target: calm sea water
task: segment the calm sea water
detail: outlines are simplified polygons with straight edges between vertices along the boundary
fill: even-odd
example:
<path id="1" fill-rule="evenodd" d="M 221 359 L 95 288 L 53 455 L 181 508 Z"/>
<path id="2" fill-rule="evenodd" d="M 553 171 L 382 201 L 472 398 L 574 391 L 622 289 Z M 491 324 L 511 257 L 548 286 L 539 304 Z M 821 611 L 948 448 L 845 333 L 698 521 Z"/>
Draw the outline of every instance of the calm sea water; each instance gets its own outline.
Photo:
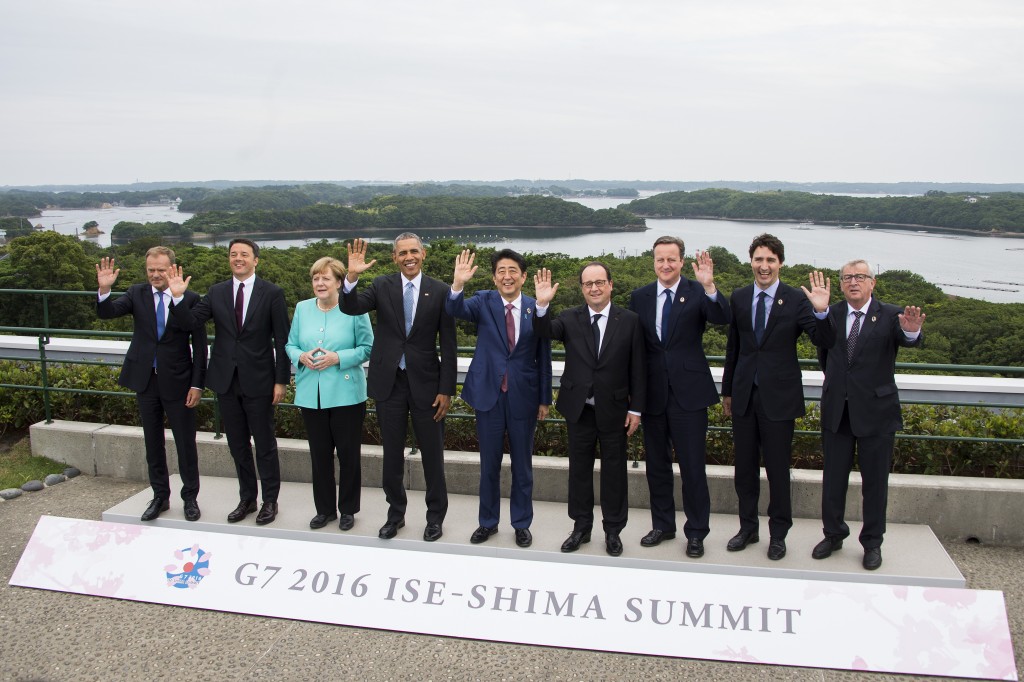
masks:
<path id="1" fill-rule="evenodd" d="M 1024 256 L 1024 240 L 961 236 L 930 232 L 874 229 L 845 229 L 829 226 L 806 226 L 795 223 L 748 222 L 686 219 L 647 219 L 647 233 L 592 233 L 554 228 L 461 228 L 446 230 L 424 230 L 420 233 L 427 241 L 436 235 L 485 246 L 505 245 L 523 252 L 558 252 L 575 257 L 638 255 L 651 248 L 654 239 L 661 235 L 678 236 L 686 242 L 688 254 L 712 246 L 724 247 L 745 261 L 751 239 L 764 231 L 777 235 L 786 246 L 786 262 L 834 268 L 851 259 L 864 258 L 881 271 L 900 269 L 916 272 L 948 293 L 998 302 L 1024 302 L 1024 274 L 1020 263 Z M 46 211 L 35 222 L 65 234 L 77 234 L 84 223 L 95 219 L 105 233 L 94 239 L 101 246 L 110 246 L 109 230 L 120 221 L 150 222 L 169 221 L 181 223 L 192 216 L 165 206 L 150 207 Z M 306 245 L 311 239 L 257 239 L 261 246 L 284 247 Z M 625 202 L 621 199 L 590 198 L 577 200 L 590 208 L 610 208 Z M 353 234 L 339 234 L 336 238 L 349 239 Z"/>

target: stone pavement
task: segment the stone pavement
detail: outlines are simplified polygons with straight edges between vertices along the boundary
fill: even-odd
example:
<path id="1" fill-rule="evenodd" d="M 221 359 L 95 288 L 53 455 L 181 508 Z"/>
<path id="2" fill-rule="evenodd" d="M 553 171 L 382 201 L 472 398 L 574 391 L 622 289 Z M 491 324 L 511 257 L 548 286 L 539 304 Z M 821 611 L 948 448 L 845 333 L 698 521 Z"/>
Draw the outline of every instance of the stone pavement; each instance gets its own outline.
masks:
<path id="1" fill-rule="evenodd" d="M 906 677 L 817 669 L 791 668 L 550 648 L 400 633 L 197 610 L 13 587 L 7 583 L 40 515 L 100 519 L 103 512 L 146 488 L 144 484 L 109 478 L 83 476 L 0 505 L 0 680 L 105 680 L 139 679 L 218 680 L 272 679 L 285 680 L 672 680 L 684 679 L 763 680 L 877 680 Z M 1018 669 L 1024 659 L 1024 557 L 1023 549 L 960 543 L 944 545 L 971 588 L 1004 591 Z M 420 524 L 413 522 L 405 530 L 417 536 Z M 368 515 L 356 522 L 376 524 Z"/>

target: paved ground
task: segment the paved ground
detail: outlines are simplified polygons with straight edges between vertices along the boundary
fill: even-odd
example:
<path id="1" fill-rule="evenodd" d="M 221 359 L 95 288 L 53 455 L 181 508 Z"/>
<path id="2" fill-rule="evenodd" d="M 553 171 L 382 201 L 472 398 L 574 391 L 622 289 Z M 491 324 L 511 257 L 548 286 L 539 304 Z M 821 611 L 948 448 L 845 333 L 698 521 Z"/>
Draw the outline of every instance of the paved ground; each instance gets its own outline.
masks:
<path id="1" fill-rule="evenodd" d="M 45 514 L 98 520 L 102 512 L 146 487 L 140 483 L 82 476 L 66 483 L 0 505 L 0 680 L 112 680 L 131 679 L 226 680 L 270 679 L 285 680 L 644 680 L 712 679 L 717 680 L 837 680 L 911 678 L 818 669 L 774 667 L 547 648 L 398 633 L 188 609 L 13 587 L 7 584 L 39 516 Z M 1024 659 L 1024 549 L 958 544 L 945 546 L 972 588 L 1002 590 L 1005 594 L 1018 669 Z"/>

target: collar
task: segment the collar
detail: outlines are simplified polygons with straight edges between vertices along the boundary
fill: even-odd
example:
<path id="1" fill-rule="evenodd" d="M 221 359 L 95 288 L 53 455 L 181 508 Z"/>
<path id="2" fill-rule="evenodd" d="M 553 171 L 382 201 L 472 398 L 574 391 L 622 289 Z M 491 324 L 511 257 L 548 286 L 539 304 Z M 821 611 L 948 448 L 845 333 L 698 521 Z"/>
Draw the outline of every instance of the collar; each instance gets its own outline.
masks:
<path id="1" fill-rule="evenodd" d="M 770 299 L 775 300 L 781 280 L 777 280 L 767 288 L 763 290 L 755 283 L 753 287 L 753 299 L 756 300 L 761 291 L 765 291 Z"/>
<path id="2" fill-rule="evenodd" d="M 256 278 L 255 272 L 249 278 L 243 281 L 236 278 L 232 277 L 233 283 L 233 289 L 237 291 L 237 284 L 245 284 L 246 288 L 250 291 L 252 290 L 252 286 Z"/>
<path id="3" fill-rule="evenodd" d="M 862 308 L 854 309 L 847 301 L 848 311 L 847 316 L 853 315 L 856 312 L 862 312 L 866 316 L 868 310 L 872 304 L 873 298 L 869 296 L 869 298 Z"/>
<path id="4" fill-rule="evenodd" d="M 609 304 L 604 308 L 602 310 L 596 311 L 589 307 L 589 305 L 587 306 L 588 316 L 592 319 L 594 315 L 599 314 L 603 315 L 605 319 L 609 319 L 609 312 L 612 305 L 609 301 Z"/>
<path id="5" fill-rule="evenodd" d="M 508 303 L 512 303 L 514 310 L 518 311 L 522 310 L 523 297 L 521 293 L 512 301 L 506 301 L 499 293 L 499 298 L 501 303 L 503 309 Z"/>
<path id="6" fill-rule="evenodd" d="M 405 277 L 404 274 L 399 274 L 402 281 L 402 288 L 403 292 L 409 282 L 413 283 L 415 289 L 419 291 L 421 287 L 423 274 L 421 270 L 414 278 L 410 280 Z"/>
<path id="7" fill-rule="evenodd" d="M 162 291 L 157 289 L 151 285 L 151 296 L 155 296 L 157 293 L 161 293 L 167 295 L 169 299 L 171 296 L 170 292 L 166 289 Z"/>

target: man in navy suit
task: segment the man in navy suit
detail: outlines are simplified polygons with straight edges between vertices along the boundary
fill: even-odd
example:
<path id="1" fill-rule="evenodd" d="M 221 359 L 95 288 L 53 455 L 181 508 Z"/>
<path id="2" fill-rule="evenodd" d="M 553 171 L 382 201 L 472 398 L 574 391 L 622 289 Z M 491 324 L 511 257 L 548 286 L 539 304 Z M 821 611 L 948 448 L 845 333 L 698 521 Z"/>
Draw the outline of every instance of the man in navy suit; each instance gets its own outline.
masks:
<path id="1" fill-rule="evenodd" d="M 835 330 L 827 316 L 831 283 L 819 272 L 810 273 L 811 289 L 790 287 L 779 280 L 779 273 L 784 261 L 784 246 L 774 235 L 762 234 L 754 239 L 749 250 L 754 284 L 736 289 L 731 296 L 732 319 L 729 330 L 722 385 L 723 413 L 733 419 L 734 455 L 734 484 L 738 498 L 740 530 L 727 544 L 728 551 L 739 551 L 758 540 L 758 506 L 760 487 L 760 460 L 763 456 L 770 494 L 768 509 L 770 540 L 767 556 L 771 560 L 781 560 L 786 554 L 785 539 L 792 524 L 790 488 L 790 466 L 795 419 L 804 415 L 806 410 L 796 344 L 800 335 L 805 332 L 817 347 L 828 347 L 835 342 Z"/>
<path id="2" fill-rule="evenodd" d="M 862 480 L 863 524 L 859 539 L 864 549 L 863 567 L 872 571 L 880 567 L 887 501 L 887 484 L 896 432 L 904 427 L 894 373 L 898 348 L 920 345 L 924 316 L 918 307 L 908 306 L 902 309 L 879 301 L 873 297 L 874 275 L 867 261 L 855 260 L 842 266 L 840 281 L 845 300 L 831 307 L 830 316 L 838 331 L 834 344 L 818 350 L 819 362 L 825 373 L 821 405 L 821 425 L 824 455 L 822 514 L 825 538 L 812 551 L 813 559 L 824 559 L 840 548 L 850 531 L 844 517 L 849 476 L 856 452 Z"/>
<path id="3" fill-rule="evenodd" d="M 133 335 L 117 383 L 135 391 L 143 429 L 149 478 L 154 497 L 140 519 L 150 522 L 169 509 L 170 488 L 165 445 L 164 414 L 170 426 L 177 451 L 184 515 L 189 522 L 201 518 L 197 498 L 200 486 L 194 409 L 201 399 L 207 358 L 207 337 L 204 329 L 189 331 L 170 318 L 168 308 L 172 298 L 167 290 L 170 271 L 175 259 L 174 251 L 164 246 L 154 246 L 146 254 L 147 284 L 132 285 L 122 297 L 110 298 L 111 289 L 120 272 L 112 258 L 102 258 L 97 267 L 98 292 L 97 313 L 102 320 L 132 314 L 134 324 Z M 192 308 L 200 298 L 189 291 L 182 304 Z"/>
<path id="4" fill-rule="evenodd" d="M 537 421 L 547 417 L 552 393 L 550 341 L 536 336 L 533 330 L 536 300 L 521 293 L 527 277 L 525 259 L 512 249 L 502 249 L 491 256 L 492 278 L 496 289 L 478 291 L 469 299 L 464 298 L 464 288 L 476 272 L 475 254 L 465 249 L 456 259 L 451 292 L 446 302 L 446 311 L 454 317 L 471 321 L 477 325 L 477 344 L 460 396 L 474 409 L 481 458 L 479 524 L 469 540 L 476 545 L 497 533 L 500 510 L 500 476 L 505 433 L 509 436 L 511 472 L 510 518 L 518 547 L 529 547 L 532 543 L 531 525 L 533 517 L 532 492 L 533 485 L 532 458 Z"/>
<path id="5" fill-rule="evenodd" d="M 731 315 L 726 297 L 718 292 L 714 282 L 713 260 L 707 252 L 698 253 L 692 265 L 695 281 L 680 276 L 684 265 L 684 241 L 676 237 L 662 236 L 655 241 L 653 249 L 654 266 L 658 281 L 632 291 L 629 309 L 639 314 L 645 338 L 647 361 L 647 398 L 642 420 L 653 529 L 641 540 L 642 546 L 652 547 L 675 537 L 676 528 L 673 473 L 672 469 L 673 451 L 678 460 L 681 477 L 687 557 L 698 558 L 704 555 L 703 539 L 708 535 L 711 505 L 706 473 L 706 440 L 709 406 L 720 401 L 702 345 L 706 323 L 729 324 Z"/>
<path id="6" fill-rule="evenodd" d="M 547 309 L 559 285 L 551 283 L 551 272 L 542 267 L 534 277 L 538 313 L 533 325 L 538 336 L 563 341 L 566 359 L 555 406 L 567 421 L 569 452 L 568 514 L 574 521 L 574 529 L 561 547 L 561 552 L 573 552 L 590 540 L 594 517 L 593 471 L 598 448 L 600 452 L 600 501 L 607 554 L 618 557 L 623 551 L 620 535 L 627 522 L 628 510 L 627 451 L 628 438 L 638 429 L 646 398 L 646 373 L 644 339 L 638 315 L 611 303 L 613 284 L 608 266 L 594 261 L 580 270 L 580 281 L 586 304 L 566 310 L 555 316 Z"/>
<path id="7" fill-rule="evenodd" d="M 404 233 L 395 238 L 392 257 L 400 272 L 374 278 L 370 285 L 357 290 L 359 276 L 377 262 L 365 262 L 367 243 L 359 238 L 348 245 L 348 267 L 341 304 L 342 312 L 353 316 L 376 311 L 375 340 L 371 354 L 368 378 L 368 395 L 376 401 L 378 421 L 381 427 L 383 452 L 382 484 L 389 506 L 387 520 L 377 533 L 380 539 L 392 539 L 405 524 L 407 494 L 404 485 L 405 460 L 404 454 L 407 425 L 411 416 L 416 441 L 419 447 L 426 485 L 426 523 L 422 539 L 431 543 L 441 538 L 448 502 L 444 468 L 444 420 L 456 389 L 457 377 L 457 344 L 454 319 L 445 309 L 449 286 L 421 272 L 427 253 L 419 237 L 412 233 Z"/>
<path id="8" fill-rule="evenodd" d="M 255 510 L 258 493 L 257 470 L 262 488 L 263 502 L 255 521 L 261 526 L 273 522 L 277 516 L 280 485 L 280 469 L 275 431 L 274 406 L 283 399 L 290 376 L 290 362 L 285 349 L 289 331 L 289 322 L 283 289 L 256 276 L 260 248 L 250 239 L 235 238 L 229 244 L 229 262 L 233 277 L 229 280 L 214 284 L 193 309 L 179 304 L 191 278 L 183 279 L 179 267 L 168 285 L 175 299 L 170 311 L 185 328 L 200 329 L 212 318 L 215 326 L 215 337 L 207 377 L 209 387 L 216 392 L 229 446 L 239 481 L 239 504 L 226 518 L 231 524 L 240 521 Z M 255 466 L 251 441 L 255 443 Z"/>

